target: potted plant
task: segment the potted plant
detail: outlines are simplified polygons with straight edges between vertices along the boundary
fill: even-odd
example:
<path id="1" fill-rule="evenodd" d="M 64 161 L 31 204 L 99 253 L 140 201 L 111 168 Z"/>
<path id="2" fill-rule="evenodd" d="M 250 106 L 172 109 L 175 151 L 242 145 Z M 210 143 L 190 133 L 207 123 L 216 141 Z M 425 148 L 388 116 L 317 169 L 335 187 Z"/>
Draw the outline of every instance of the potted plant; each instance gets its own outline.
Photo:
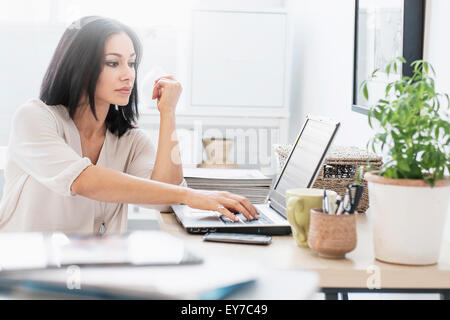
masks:
<path id="1" fill-rule="evenodd" d="M 386 161 L 378 172 L 368 172 L 363 176 L 368 182 L 370 210 L 369 214 L 373 229 L 375 256 L 378 260 L 393 263 L 419 265 L 434 264 L 438 261 L 450 196 L 450 180 L 448 174 L 450 167 L 450 122 L 449 116 L 450 100 L 448 94 L 440 94 L 435 91 L 434 79 L 435 71 L 428 62 L 420 60 L 412 63 L 413 73 L 411 77 L 404 76 L 387 84 L 384 99 L 380 99 L 370 110 L 368 114 L 369 126 L 377 132 L 366 146 L 375 152 L 380 151 L 385 155 Z M 400 63 L 407 63 L 401 56 L 389 63 L 384 72 L 389 76 L 392 71 L 397 72 Z M 379 70 L 375 70 L 369 80 L 363 82 L 361 89 L 367 101 L 369 97 L 368 81 L 376 78 Z"/>

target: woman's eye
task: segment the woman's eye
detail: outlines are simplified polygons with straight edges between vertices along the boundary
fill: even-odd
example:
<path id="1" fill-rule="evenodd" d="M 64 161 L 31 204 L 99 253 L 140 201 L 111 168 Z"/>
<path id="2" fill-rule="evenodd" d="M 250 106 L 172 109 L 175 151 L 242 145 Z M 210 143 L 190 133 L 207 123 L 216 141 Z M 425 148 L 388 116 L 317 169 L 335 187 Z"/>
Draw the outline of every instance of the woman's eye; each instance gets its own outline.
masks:
<path id="1" fill-rule="evenodd" d="M 112 67 L 116 67 L 118 64 L 118 62 L 106 62 L 106 65 Z"/>
<path id="2" fill-rule="evenodd" d="M 136 66 L 136 62 L 130 62 L 129 65 L 130 67 L 135 68 Z"/>

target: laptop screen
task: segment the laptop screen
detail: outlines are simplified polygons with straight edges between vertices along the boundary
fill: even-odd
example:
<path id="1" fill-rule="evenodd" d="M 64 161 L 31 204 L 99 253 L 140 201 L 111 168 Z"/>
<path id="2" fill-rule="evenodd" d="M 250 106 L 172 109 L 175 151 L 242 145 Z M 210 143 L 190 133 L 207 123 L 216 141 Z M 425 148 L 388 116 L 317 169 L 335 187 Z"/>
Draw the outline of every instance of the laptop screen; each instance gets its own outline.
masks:
<path id="1" fill-rule="evenodd" d="M 286 190 L 296 188 L 308 188 L 312 186 L 329 147 L 339 126 L 339 123 L 323 119 L 311 117 L 307 117 L 307 119 L 285 164 L 275 185 L 269 196 L 270 206 L 286 218 Z"/>

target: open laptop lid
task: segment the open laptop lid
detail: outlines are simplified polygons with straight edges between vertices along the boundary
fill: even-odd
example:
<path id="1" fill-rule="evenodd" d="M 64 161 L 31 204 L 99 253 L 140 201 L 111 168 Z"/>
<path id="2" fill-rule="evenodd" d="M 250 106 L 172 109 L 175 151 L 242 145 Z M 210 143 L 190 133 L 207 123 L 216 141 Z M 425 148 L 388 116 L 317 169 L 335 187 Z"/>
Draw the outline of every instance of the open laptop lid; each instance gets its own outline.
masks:
<path id="1" fill-rule="evenodd" d="M 276 182 L 268 195 L 268 201 L 271 207 L 284 217 L 286 218 L 286 190 L 294 188 L 310 188 L 313 184 L 330 146 L 339 127 L 340 123 L 329 119 L 308 115 L 304 124 L 288 157 Z"/>

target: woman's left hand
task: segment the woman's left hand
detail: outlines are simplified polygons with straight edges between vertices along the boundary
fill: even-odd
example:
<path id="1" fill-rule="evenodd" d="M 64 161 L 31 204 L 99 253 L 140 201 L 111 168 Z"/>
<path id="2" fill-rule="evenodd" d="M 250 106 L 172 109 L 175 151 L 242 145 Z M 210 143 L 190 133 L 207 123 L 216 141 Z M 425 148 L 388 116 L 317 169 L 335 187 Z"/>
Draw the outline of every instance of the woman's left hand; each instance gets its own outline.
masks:
<path id="1" fill-rule="evenodd" d="M 153 91 L 152 99 L 158 99 L 157 105 L 159 110 L 161 114 L 174 113 L 178 101 L 182 91 L 182 87 L 180 83 L 172 76 L 164 76 L 155 80 Z"/>

